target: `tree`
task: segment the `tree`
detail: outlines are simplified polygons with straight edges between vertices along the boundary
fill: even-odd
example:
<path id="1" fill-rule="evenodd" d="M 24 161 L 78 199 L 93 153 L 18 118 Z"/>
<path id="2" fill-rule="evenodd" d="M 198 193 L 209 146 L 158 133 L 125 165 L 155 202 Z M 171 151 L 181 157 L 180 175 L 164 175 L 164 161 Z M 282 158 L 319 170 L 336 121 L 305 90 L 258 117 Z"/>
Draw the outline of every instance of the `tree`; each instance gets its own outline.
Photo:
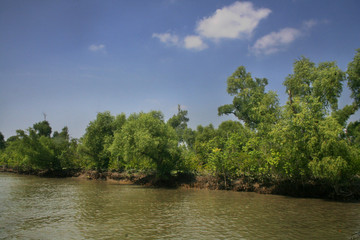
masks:
<path id="1" fill-rule="evenodd" d="M 213 125 L 209 123 L 209 125 L 204 127 L 200 125 L 197 128 L 194 147 L 194 150 L 196 154 L 198 162 L 199 168 L 200 169 L 206 165 L 208 161 L 208 154 L 213 150 L 211 149 L 216 147 L 216 144 L 212 141 L 210 141 L 216 137 L 216 131 Z"/>
<path id="2" fill-rule="evenodd" d="M 186 110 L 182 110 L 180 105 L 178 105 L 178 113 L 168 120 L 167 123 L 169 125 L 176 131 L 178 138 L 178 142 L 182 149 L 183 150 L 182 154 L 185 155 L 189 155 L 188 153 L 183 151 L 192 150 L 194 146 L 195 140 L 195 132 L 190 128 L 188 128 L 187 123 L 189 120 L 188 116 L 187 118 L 188 111 Z"/>
<path id="3" fill-rule="evenodd" d="M 168 120 L 167 124 L 168 124 L 173 128 L 174 128 L 179 138 L 179 142 L 183 142 L 184 141 L 183 136 L 185 131 L 187 127 L 187 123 L 189 120 L 190 119 L 186 117 L 188 113 L 188 111 L 184 110 L 182 110 L 180 105 L 178 105 L 178 113 Z"/>
<path id="4" fill-rule="evenodd" d="M 351 96 L 354 100 L 355 101 L 351 104 L 344 106 L 343 108 L 333 112 L 332 114 L 334 118 L 336 118 L 341 125 L 345 127 L 347 121 L 351 115 L 352 115 L 359 109 L 360 105 L 360 49 L 358 49 L 353 59 L 348 65 L 347 74 L 348 86 L 352 92 Z"/>
<path id="5" fill-rule="evenodd" d="M 212 172 L 218 177 L 223 176 L 225 187 L 227 186 L 227 180 L 229 177 L 233 177 L 240 174 L 243 169 L 243 148 L 248 141 L 250 136 L 250 132 L 248 128 L 246 128 L 239 122 L 229 120 L 221 123 L 216 131 L 216 135 L 205 145 L 208 151 L 206 158 L 209 160 L 206 164 L 206 168 Z"/>
<path id="6" fill-rule="evenodd" d="M 356 121 L 348 124 L 347 128 L 345 130 L 345 138 L 351 142 L 351 143 L 360 148 L 360 121 Z"/>
<path id="7" fill-rule="evenodd" d="M 50 137 L 51 133 L 52 133 L 52 129 L 48 121 L 44 120 L 44 121 L 36 123 L 33 126 L 33 128 L 38 135 L 41 136 Z"/>
<path id="8" fill-rule="evenodd" d="M 321 63 L 317 66 L 307 58 L 303 57 L 294 63 L 294 73 L 289 75 L 286 79 L 284 83 L 287 92 L 289 96 L 289 100 L 288 104 L 292 104 L 295 98 L 299 98 L 303 101 L 308 101 L 309 97 L 315 98 L 322 103 L 322 108 L 326 110 L 330 109 L 334 111 L 338 109 L 338 98 L 340 97 L 342 90 L 342 84 L 345 79 L 345 73 L 338 68 L 334 62 L 325 62 Z"/>
<path id="9" fill-rule="evenodd" d="M 220 124 L 217 131 L 219 136 L 223 138 L 224 139 L 228 139 L 232 133 L 243 133 L 244 131 L 244 127 L 240 122 L 236 121 L 228 120 L 229 121 L 225 121 Z"/>
<path id="10" fill-rule="evenodd" d="M 265 88 L 268 83 L 267 78 L 257 78 L 253 79 L 250 73 L 246 72 L 245 67 L 241 66 L 227 79 L 227 92 L 232 96 L 234 96 L 232 104 L 224 105 L 218 108 L 218 115 L 229 114 L 233 114 L 240 120 L 244 121 L 245 125 L 253 129 L 266 129 L 266 125 L 275 123 L 277 121 L 279 112 L 278 97 L 274 91 L 265 92 Z"/>
<path id="11" fill-rule="evenodd" d="M 360 103 L 360 49 L 357 49 L 357 52 L 354 57 L 353 61 L 348 64 L 347 75 L 348 73 L 348 85 L 350 89 L 352 92 L 352 98 L 354 98 L 355 102 L 359 107 Z"/>
<path id="12" fill-rule="evenodd" d="M 29 165 L 25 155 L 24 146 L 22 143 L 23 138 L 27 137 L 27 136 L 23 130 L 17 130 L 16 135 L 9 138 L 8 139 L 6 143 L 7 147 L 6 148 L 3 152 L 1 156 L 1 161 L 3 165 L 9 166 L 15 168 L 27 168 Z"/>
<path id="13" fill-rule="evenodd" d="M 113 129 L 114 133 L 116 131 L 120 131 L 124 124 L 125 124 L 126 120 L 126 115 L 123 113 L 120 114 L 116 116 L 114 121 L 113 124 Z"/>
<path id="14" fill-rule="evenodd" d="M 272 148 L 267 163 L 276 169 L 277 175 L 283 179 L 289 179 L 302 182 L 311 179 L 316 179 L 334 184 L 338 183 L 347 179 L 354 174 L 352 167 L 357 160 L 353 150 L 345 140 L 340 138 L 343 131 L 343 124 L 346 119 L 342 114 L 348 111 L 353 111 L 348 106 L 338 111 L 338 99 L 342 91 L 342 84 L 345 79 L 345 74 L 338 68 L 334 62 L 327 62 L 316 65 L 307 58 L 302 58 L 294 62 L 294 73 L 289 75 L 284 82 L 289 98 L 287 104 L 283 109 L 281 120 L 273 128 L 270 134 L 273 140 L 271 144 Z M 328 114 L 332 111 L 332 115 Z"/>
<path id="15" fill-rule="evenodd" d="M 56 158 L 59 163 L 61 167 L 61 169 L 72 169 L 79 168 L 78 158 L 76 154 L 77 143 L 77 139 L 71 139 L 68 131 L 68 127 L 66 125 L 59 134 L 56 130 L 53 134 L 52 140 L 53 144 L 53 148 Z"/>
<path id="16" fill-rule="evenodd" d="M 60 165 L 56 158 L 53 146 L 53 143 L 50 138 L 42 135 L 40 136 L 33 128 L 29 128 L 26 132 L 22 130 L 17 130 L 17 135 L 9 141 L 8 146 L 5 150 L 3 156 L 7 165 L 18 168 L 24 170 L 38 170 L 55 169 L 59 169 Z"/>
<path id="17" fill-rule="evenodd" d="M 267 160 L 271 154 L 272 142 L 269 134 L 272 130 L 275 124 L 279 123 L 281 111 L 277 94 L 272 91 L 266 91 L 266 87 L 269 81 L 265 78 L 254 78 L 246 71 L 245 67 L 241 66 L 227 79 L 227 92 L 233 97 L 233 103 L 222 106 L 218 108 L 218 114 L 233 114 L 245 124 L 245 129 L 240 129 L 235 133 L 227 133 L 229 137 L 227 141 L 222 140 L 222 151 L 227 161 L 223 163 L 228 172 L 231 171 L 233 174 L 242 175 L 242 174 L 262 177 L 268 173 L 267 168 Z M 231 161 L 227 160 L 231 157 Z"/>
<path id="18" fill-rule="evenodd" d="M 90 122 L 82 139 L 81 140 L 81 145 L 79 146 L 79 150 L 82 155 L 85 159 L 85 164 L 90 168 L 94 168 L 98 170 L 103 170 L 108 168 L 110 157 L 110 153 L 107 149 L 111 144 L 113 137 L 115 128 L 114 127 L 115 117 L 110 114 L 111 113 L 107 111 L 102 113 L 98 113 L 96 119 Z"/>
<path id="19" fill-rule="evenodd" d="M 112 161 L 119 161 L 125 168 L 150 169 L 154 166 L 159 177 L 163 178 L 169 176 L 171 172 L 176 166 L 179 155 L 179 151 L 177 145 L 177 138 L 175 130 L 164 122 L 162 112 L 153 111 L 152 112 L 146 113 L 134 114 L 130 116 L 120 131 L 118 131 L 115 135 L 114 141 L 110 148 L 112 156 Z"/>
<path id="20" fill-rule="evenodd" d="M 359 108 L 356 103 L 357 102 L 353 102 L 352 104 L 344 106 L 342 109 L 338 109 L 338 110 L 332 112 L 332 116 L 337 120 L 340 125 L 345 126 L 347 121 L 348 121 L 349 117 L 355 113 L 358 109 Z"/>

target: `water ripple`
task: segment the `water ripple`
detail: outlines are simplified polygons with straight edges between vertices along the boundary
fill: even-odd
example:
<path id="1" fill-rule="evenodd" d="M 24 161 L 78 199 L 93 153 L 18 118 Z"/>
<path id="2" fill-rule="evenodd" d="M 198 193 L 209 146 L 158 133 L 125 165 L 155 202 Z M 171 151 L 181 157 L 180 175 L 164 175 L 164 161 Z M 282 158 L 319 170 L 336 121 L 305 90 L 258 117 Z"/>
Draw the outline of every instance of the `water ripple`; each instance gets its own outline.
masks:
<path id="1" fill-rule="evenodd" d="M 312 199 L 300 199 L 278 196 L 220 191 L 145 188 L 131 185 L 114 185 L 99 181 L 89 181 L 74 179 L 50 179 L 4 174 L 0 174 L 0 238 L 7 239 L 347 239 L 360 230 L 360 203 L 341 203 Z"/>

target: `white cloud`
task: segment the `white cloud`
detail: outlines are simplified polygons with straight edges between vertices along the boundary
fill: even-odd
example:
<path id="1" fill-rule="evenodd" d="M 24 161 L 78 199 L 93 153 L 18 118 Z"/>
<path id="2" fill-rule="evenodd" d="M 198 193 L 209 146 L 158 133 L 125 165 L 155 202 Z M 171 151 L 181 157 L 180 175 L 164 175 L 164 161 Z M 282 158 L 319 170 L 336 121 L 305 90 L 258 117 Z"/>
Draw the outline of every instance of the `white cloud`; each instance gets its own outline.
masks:
<path id="1" fill-rule="evenodd" d="M 195 35 L 187 36 L 182 40 L 180 40 L 178 36 L 174 34 L 166 33 L 155 33 L 151 36 L 154 38 L 158 38 L 161 42 L 166 44 L 170 46 L 173 46 L 182 47 L 186 49 L 191 49 L 199 51 L 206 49 L 208 47 L 203 41 L 200 37 Z"/>
<path id="2" fill-rule="evenodd" d="M 179 44 L 179 39 L 177 35 L 168 33 L 153 33 L 152 37 L 154 38 L 158 38 L 161 42 L 169 45 L 173 45 L 178 46 Z"/>
<path id="3" fill-rule="evenodd" d="M 269 55 L 280 51 L 285 49 L 288 45 L 300 37 L 308 34 L 311 29 L 320 23 L 316 20 L 311 19 L 303 22 L 302 27 L 298 29 L 294 28 L 284 28 L 277 32 L 272 32 L 264 36 L 257 40 L 251 49 L 256 55 Z"/>
<path id="4" fill-rule="evenodd" d="M 183 39 L 174 34 L 166 33 L 153 33 L 152 37 L 157 38 L 163 43 L 167 45 L 181 47 L 189 49 L 201 51 L 209 47 L 203 40 L 210 39 L 217 40 L 225 38 L 232 39 L 240 39 L 251 36 L 251 35 L 261 20 L 267 17 L 271 12 L 271 10 L 266 8 L 254 9 L 252 2 L 242 2 L 238 1 L 230 5 L 216 10 L 212 16 L 203 19 L 197 23 L 196 34 L 187 36 Z"/>
<path id="5" fill-rule="evenodd" d="M 268 16 L 271 12 L 271 10 L 266 8 L 254 9 L 252 2 L 240 2 L 238 1 L 231 5 L 216 10 L 216 11 L 211 17 L 205 18 L 198 22 L 196 32 L 203 37 L 214 39 L 228 38 L 232 39 L 239 38 L 244 38 L 250 36 L 258 25 L 260 21 Z"/>
<path id="6" fill-rule="evenodd" d="M 93 52 L 97 52 L 101 51 L 104 52 L 105 50 L 105 45 L 101 44 L 97 45 L 95 44 L 91 44 L 93 45 L 90 45 L 88 49 Z"/>
<path id="7" fill-rule="evenodd" d="M 256 55 L 260 55 L 262 54 L 267 55 L 275 53 L 281 50 L 300 36 L 301 36 L 301 31 L 297 29 L 293 28 L 284 28 L 277 32 L 271 32 L 270 34 L 266 35 L 261 38 L 257 40 L 252 48 Z"/>
<path id="8" fill-rule="evenodd" d="M 205 49 L 209 47 L 202 41 L 201 37 L 194 35 L 189 36 L 185 37 L 184 42 L 184 47 L 187 49 L 192 49 L 200 51 Z"/>

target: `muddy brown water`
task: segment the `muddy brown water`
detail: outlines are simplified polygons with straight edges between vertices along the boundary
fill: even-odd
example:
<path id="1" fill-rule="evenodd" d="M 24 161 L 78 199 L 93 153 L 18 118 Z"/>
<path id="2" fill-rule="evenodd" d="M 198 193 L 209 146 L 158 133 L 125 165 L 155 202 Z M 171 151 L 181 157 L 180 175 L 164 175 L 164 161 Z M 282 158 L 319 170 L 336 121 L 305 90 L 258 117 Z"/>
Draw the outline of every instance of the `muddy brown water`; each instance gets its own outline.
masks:
<path id="1" fill-rule="evenodd" d="M 133 185 L 120 185 L 113 182 L 95 181 L 74 178 L 58 179 L 52 179 L 6 173 L 0 173 L 0 239 L 347 239 L 356 238 L 360 229 L 360 203 L 348 203 L 328 201 L 319 199 L 307 199 L 239 192 L 186 189 L 166 189 L 152 188 Z"/>

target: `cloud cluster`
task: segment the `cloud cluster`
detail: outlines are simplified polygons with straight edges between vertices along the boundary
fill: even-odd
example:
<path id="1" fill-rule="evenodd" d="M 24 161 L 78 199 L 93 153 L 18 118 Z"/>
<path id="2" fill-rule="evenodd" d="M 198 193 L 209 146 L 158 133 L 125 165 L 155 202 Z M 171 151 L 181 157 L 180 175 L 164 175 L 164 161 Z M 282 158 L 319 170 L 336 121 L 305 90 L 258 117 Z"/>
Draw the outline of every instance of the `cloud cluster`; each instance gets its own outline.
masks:
<path id="1" fill-rule="evenodd" d="M 237 38 L 240 39 L 251 36 L 254 30 L 258 25 L 261 20 L 265 18 L 271 13 L 271 9 L 262 8 L 256 10 L 251 2 L 236 2 L 233 4 L 216 10 L 214 14 L 209 17 L 204 18 L 198 22 L 195 30 L 196 34 L 185 36 L 182 41 L 177 35 L 168 33 L 154 33 L 152 36 L 159 39 L 164 44 L 171 45 L 199 51 L 206 49 L 209 46 L 203 41 L 207 39 L 217 40 L 222 39 L 233 39 Z"/>
<path id="2" fill-rule="evenodd" d="M 271 12 L 271 10 L 266 8 L 255 9 L 251 2 L 235 2 L 234 4 L 222 8 L 217 10 L 212 16 L 205 18 L 198 22 L 196 29 L 196 31 L 200 36 L 208 38 L 217 39 L 226 38 L 230 39 L 243 38 L 250 36 L 258 25 L 260 21 L 268 16 Z"/>
<path id="3" fill-rule="evenodd" d="M 238 1 L 230 5 L 217 10 L 210 16 L 204 18 L 197 22 L 195 30 L 195 34 L 186 36 L 181 38 L 175 34 L 167 33 L 155 33 L 151 36 L 158 39 L 163 43 L 169 46 L 176 46 L 191 50 L 200 51 L 208 48 L 206 41 L 210 40 L 213 41 L 218 42 L 224 39 L 250 39 L 261 20 L 267 18 L 271 12 L 271 10 L 267 8 L 255 8 L 251 2 L 242 2 Z M 269 55 L 283 50 L 301 36 L 302 36 L 318 23 L 317 21 L 313 20 L 304 21 L 302 27 L 298 29 L 289 27 L 274 31 L 256 40 L 254 44 L 249 49 L 254 55 Z"/>

